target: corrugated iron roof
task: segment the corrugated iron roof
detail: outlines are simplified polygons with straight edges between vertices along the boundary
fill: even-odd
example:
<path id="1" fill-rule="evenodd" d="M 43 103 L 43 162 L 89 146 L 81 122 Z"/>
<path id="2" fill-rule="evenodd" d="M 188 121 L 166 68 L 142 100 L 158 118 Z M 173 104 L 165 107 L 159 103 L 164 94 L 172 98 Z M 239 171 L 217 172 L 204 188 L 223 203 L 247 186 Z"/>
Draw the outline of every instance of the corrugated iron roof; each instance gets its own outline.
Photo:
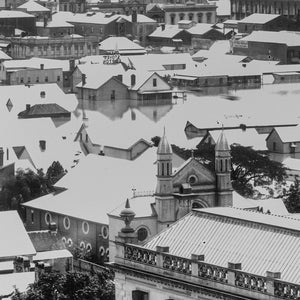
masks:
<path id="1" fill-rule="evenodd" d="M 170 254 L 191 259 L 191 254 L 204 254 L 207 263 L 224 267 L 228 267 L 228 262 L 241 263 L 243 271 L 249 273 L 261 276 L 266 276 L 266 271 L 281 272 L 281 280 L 299 284 L 300 278 L 299 268 L 300 256 L 300 220 L 233 208 L 214 208 L 195 210 L 156 236 L 143 246 L 148 249 L 156 250 L 156 246 L 168 246 Z"/>

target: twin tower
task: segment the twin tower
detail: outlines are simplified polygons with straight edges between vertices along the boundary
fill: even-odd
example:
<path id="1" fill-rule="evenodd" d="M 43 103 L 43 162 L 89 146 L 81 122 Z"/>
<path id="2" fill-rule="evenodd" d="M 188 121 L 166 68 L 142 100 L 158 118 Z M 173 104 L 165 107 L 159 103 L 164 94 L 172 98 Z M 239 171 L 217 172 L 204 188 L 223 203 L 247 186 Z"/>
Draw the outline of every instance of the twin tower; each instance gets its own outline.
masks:
<path id="1" fill-rule="evenodd" d="M 176 221 L 176 210 L 178 210 L 178 202 L 174 196 L 172 169 L 172 150 L 171 146 L 168 142 L 164 131 L 157 150 L 157 175 L 156 198 L 156 209 L 158 216 L 158 222 L 168 223 Z M 231 173 L 231 154 L 229 145 L 222 129 L 222 131 L 215 146 L 215 191 L 212 196 L 214 200 L 207 206 L 217 206 L 219 207 L 232 206 L 232 196 Z"/>

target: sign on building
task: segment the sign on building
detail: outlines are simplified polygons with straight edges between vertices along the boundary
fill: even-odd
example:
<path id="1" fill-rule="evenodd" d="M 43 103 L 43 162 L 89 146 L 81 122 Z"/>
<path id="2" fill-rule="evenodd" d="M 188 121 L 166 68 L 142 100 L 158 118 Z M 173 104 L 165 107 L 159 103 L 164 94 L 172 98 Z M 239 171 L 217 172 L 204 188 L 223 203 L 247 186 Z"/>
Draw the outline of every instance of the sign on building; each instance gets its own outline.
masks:
<path id="1" fill-rule="evenodd" d="M 233 47 L 236 48 L 248 48 L 248 41 L 240 40 L 236 40 L 234 41 L 233 42 Z"/>

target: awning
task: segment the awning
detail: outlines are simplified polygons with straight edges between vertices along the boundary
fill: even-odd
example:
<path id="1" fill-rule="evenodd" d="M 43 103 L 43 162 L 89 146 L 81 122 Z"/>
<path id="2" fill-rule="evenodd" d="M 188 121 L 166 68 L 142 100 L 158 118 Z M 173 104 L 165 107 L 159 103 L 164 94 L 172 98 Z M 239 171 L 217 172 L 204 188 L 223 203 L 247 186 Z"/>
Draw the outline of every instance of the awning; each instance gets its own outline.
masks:
<path id="1" fill-rule="evenodd" d="M 67 249 L 63 249 L 61 250 L 57 250 L 49 251 L 39 252 L 33 257 L 33 261 L 40 261 L 54 259 L 64 258 L 68 258 L 73 257 L 71 253 Z"/>
<path id="2" fill-rule="evenodd" d="M 188 76 L 180 75 L 176 75 L 171 78 L 173 79 L 184 80 L 193 81 L 197 79 L 197 77 Z"/>

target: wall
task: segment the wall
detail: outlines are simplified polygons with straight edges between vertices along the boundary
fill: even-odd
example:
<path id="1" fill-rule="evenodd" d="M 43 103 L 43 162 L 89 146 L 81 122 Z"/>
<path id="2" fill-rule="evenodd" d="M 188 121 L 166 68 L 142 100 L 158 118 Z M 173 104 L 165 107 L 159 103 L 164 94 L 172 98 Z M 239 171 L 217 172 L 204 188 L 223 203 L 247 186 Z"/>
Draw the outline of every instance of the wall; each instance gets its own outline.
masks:
<path id="1" fill-rule="evenodd" d="M 44 27 L 37 27 L 37 35 L 41 36 L 54 37 L 60 37 L 68 35 L 74 34 L 74 28 L 72 27 Z"/>
<path id="2" fill-rule="evenodd" d="M 160 91 L 171 90 L 171 88 L 161 77 L 154 73 L 139 89 L 139 92 L 142 93 L 148 91 L 154 91 L 152 92 L 158 91 L 156 92 Z M 156 79 L 157 84 L 156 88 L 154 85 L 153 87 L 153 79 Z"/>
<path id="3" fill-rule="evenodd" d="M 24 84 L 29 84 L 29 83 L 33 84 L 56 83 L 61 89 L 63 86 L 63 74 L 62 69 L 57 69 L 21 69 L 14 72 L 10 72 L 7 76 L 7 84 L 11 85 Z"/>
<path id="4" fill-rule="evenodd" d="M 133 146 L 130 152 L 130 159 L 133 160 L 135 159 L 140 155 L 146 150 L 150 147 L 148 144 L 142 141 L 139 142 Z"/>
<path id="5" fill-rule="evenodd" d="M 266 143 L 268 150 L 272 152 L 285 153 L 287 152 L 284 152 L 284 148 L 283 143 L 282 143 L 278 134 L 274 129 L 266 141 Z M 276 143 L 276 150 L 274 150 L 273 145 L 273 143 Z"/>
<path id="6" fill-rule="evenodd" d="M 36 34 L 35 16 L 31 17 L 19 18 L 10 18 L 4 19 L 6 18 L 0 18 L 0 34 L 4 35 L 5 36 L 14 36 L 14 30 L 17 28 L 21 30 L 23 30 L 29 33 L 29 35 L 33 35 Z"/>

